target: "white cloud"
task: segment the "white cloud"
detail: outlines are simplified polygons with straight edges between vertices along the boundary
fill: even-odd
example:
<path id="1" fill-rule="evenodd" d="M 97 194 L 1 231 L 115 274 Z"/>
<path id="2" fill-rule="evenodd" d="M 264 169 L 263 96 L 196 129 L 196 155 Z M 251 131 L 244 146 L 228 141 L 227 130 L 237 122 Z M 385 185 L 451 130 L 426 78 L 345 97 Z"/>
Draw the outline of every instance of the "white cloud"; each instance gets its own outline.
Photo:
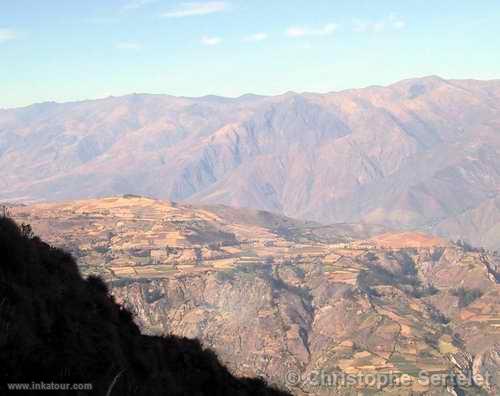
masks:
<path id="1" fill-rule="evenodd" d="M 162 14 L 161 16 L 169 18 L 177 18 L 193 16 L 198 16 L 211 14 L 226 11 L 229 7 L 228 3 L 223 1 L 210 1 L 208 2 L 188 2 L 182 3 L 176 8 L 172 9 L 172 10 Z"/>
<path id="2" fill-rule="evenodd" d="M 400 30 L 405 28 L 406 26 L 406 24 L 404 20 L 395 14 L 390 14 L 388 20 L 393 29 Z"/>
<path id="3" fill-rule="evenodd" d="M 125 10 L 128 10 L 137 9 L 141 8 L 151 3 L 153 3 L 157 1 L 158 0 L 132 0 L 123 6 L 124 11 Z"/>
<path id="4" fill-rule="evenodd" d="M 325 36 L 330 35 L 336 32 L 338 28 L 337 24 L 330 23 L 318 28 L 302 27 L 291 27 L 286 31 L 286 35 L 290 37 L 318 36 Z"/>
<path id="5" fill-rule="evenodd" d="M 398 16 L 394 14 L 390 14 L 389 16 L 381 20 L 377 21 L 365 21 L 358 19 L 353 19 L 353 31 L 358 32 L 368 32 L 379 33 L 388 30 L 400 30 L 405 29 L 406 25 L 405 21 Z"/>
<path id="6" fill-rule="evenodd" d="M 18 38 L 18 33 L 15 31 L 11 29 L 4 28 L 0 28 L 0 44 L 6 42 L 14 40 Z"/>
<path id="7" fill-rule="evenodd" d="M 222 40 L 220 37 L 204 36 L 201 39 L 201 43 L 207 46 L 214 46 L 219 44 L 223 41 Z"/>
<path id="8" fill-rule="evenodd" d="M 138 50 L 142 48 L 142 45 L 136 42 L 132 41 L 128 41 L 124 42 L 120 42 L 115 45 L 115 46 L 117 49 L 129 50 Z"/>
<path id="9" fill-rule="evenodd" d="M 256 42 L 265 40 L 268 38 L 268 34 L 266 33 L 261 32 L 248 36 L 243 39 L 243 41 L 248 42 Z"/>

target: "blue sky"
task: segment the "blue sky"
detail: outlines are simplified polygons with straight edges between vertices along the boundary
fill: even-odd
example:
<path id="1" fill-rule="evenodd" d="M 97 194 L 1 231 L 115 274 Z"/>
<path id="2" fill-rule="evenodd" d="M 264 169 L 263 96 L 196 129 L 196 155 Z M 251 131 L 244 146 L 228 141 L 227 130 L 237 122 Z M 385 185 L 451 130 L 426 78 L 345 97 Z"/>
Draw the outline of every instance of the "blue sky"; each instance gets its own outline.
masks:
<path id="1" fill-rule="evenodd" d="M 60 101 L 87 99 L 135 92 L 195 96 L 210 94 L 237 96 L 245 93 L 278 94 L 289 90 L 325 92 L 375 84 L 387 84 L 406 78 L 435 74 L 448 78 L 500 79 L 500 0 L 436 0 L 432 2 L 419 0 L 238 0 L 216 1 L 130 0 L 14 0 L 0 0 L 0 107 L 13 107 L 51 100 Z"/>

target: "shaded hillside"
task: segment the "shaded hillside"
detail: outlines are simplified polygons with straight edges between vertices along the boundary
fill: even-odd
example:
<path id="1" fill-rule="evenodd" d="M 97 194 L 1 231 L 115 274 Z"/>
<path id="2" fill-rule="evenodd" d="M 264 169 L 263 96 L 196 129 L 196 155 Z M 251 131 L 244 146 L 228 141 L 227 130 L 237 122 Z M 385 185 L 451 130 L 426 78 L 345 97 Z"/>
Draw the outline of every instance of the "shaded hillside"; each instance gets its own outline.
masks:
<path id="1" fill-rule="evenodd" d="M 201 347 L 198 341 L 175 337 L 142 336 L 129 311 L 116 304 L 102 281 L 95 276 L 83 281 L 72 257 L 61 250 L 51 247 L 33 235 L 28 227 L 19 228 L 10 220 L 0 217 L 0 366 L 0 393 L 5 394 L 8 383 L 52 382 L 57 383 L 91 383 L 95 395 L 285 395 L 285 393 L 268 388 L 261 380 L 239 379 L 232 376 L 212 352 Z M 91 392 L 72 392 L 81 395 Z M 56 395 L 66 392 L 51 392 Z"/>
<path id="2" fill-rule="evenodd" d="M 130 193 L 213 205 L 219 204 L 268 210 L 293 217 L 328 223 L 349 223 L 368 222 L 392 227 L 407 226 L 434 231 L 445 236 L 472 237 L 488 247 L 500 248 L 499 227 L 500 211 L 496 202 L 500 189 L 500 81 L 447 80 L 432 76 L 402 81 L 386 87 L 373 87 L 322 94 L 310 93 L 291 93 L 270 97 L 248 96 L 237 98 L 186 98 L 163 95 L 135 95 L 69 103 L 45 103 L 17 109 L 0 111 L 0 200 L 54 200 L 96 197 Z"/>

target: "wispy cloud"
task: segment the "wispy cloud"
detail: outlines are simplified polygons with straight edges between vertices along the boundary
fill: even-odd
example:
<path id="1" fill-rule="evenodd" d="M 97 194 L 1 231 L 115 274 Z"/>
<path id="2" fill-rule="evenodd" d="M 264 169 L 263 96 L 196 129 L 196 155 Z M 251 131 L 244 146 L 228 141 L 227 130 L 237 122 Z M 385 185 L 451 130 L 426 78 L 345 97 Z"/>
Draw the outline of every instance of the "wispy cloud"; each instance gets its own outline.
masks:
<path id="1" fill-rule="evenodd" d="M 201 42 L 203 45 L 210 46 L 214 46 L 219 44 L 223 41 L 222 40 L 220 37 L 208 36 L 204 36 L 201 38 Z"/>
<path id="2" fill-rule="evenodd" d="M 141 8 L 149 4 L 156 2 L 158 0 L 131 0 L 123 6 L 123 10 L 132 10 Z"/>
<path id="3" fill-rule="evenodd" d="M 125 42 L 120 42 L 116 43 L 115 48 L 125 50 L 138 50 L 142 48 L 142 46 L 140 43 L 133 41 L 123 41 Z"/>
<path id="4" fill-rule="evenodd" d="M 395 14 L 390 14 L 389 16 L 381 20 L 377 21 L 366 21 L 358 19 L 353 19 L 353 30 L 356 32 L 368 32 L 379 33 L 388 30 L 401 30 L 405 28 L 406 24 L 404 20 L 400 17 Z"/>
<path id="5" fill-rule="evenodd" d="M 268 34 L 263 32 L 259 32 L 245 37 L 244 36 L 243 41 L 248 42 L 254 42 L 263 41 L 267 39 L 268 38 Z"/>
<path id="6" fill-rule="evenodd" d="M 17 39 L 19 36 L 19 34 L 15 31 L 11 29 L 5 28 L 0 28 L 0 44 L 3 43 Z"/>
<path id="7" fill-rule="evenodd" d="M 401 18 L 395 14 L 391 14 L 388 18 L 389 22 L 393 29 L 400 30 L 405 28 L 406 26 L 406 22 Z"/>
<path id="8" fill-rule="evenodd" d="M 179 18 L 193 16 L 199 16 L 222 12 L 225 11 L 229 8 L 229 3 L 222 1 L 210 1 L 208 2 L 189 2 L 181 3 L 178 7 L 174 8 L 167 12 L 160 15 L 168 18 Z"/>
<path id="9" fill-rule="evenodd" d="M 320 27 L 314 28 L 303 26 L 296 26 L 288 28 L 286 32 L 286 36 L 297 38 L 295 37 L 314 36 L 326 36 L 331 35 L 338 30 L 338 24 L 331 23 Z"/>

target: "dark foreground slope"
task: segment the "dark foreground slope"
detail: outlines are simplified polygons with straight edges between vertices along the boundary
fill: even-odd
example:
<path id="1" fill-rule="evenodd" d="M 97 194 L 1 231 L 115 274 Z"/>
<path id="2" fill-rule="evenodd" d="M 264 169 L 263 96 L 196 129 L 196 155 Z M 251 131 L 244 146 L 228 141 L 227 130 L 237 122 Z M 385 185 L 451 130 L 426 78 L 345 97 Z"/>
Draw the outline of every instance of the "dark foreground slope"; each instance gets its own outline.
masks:
<path id="1" fill-rule="evenodd" d="M 8 219 L 0 217 L 0 366 L 0 394 L 4 394 L 10 384 L 15 383 L 87 383 L 92 384 L 93 391 L 50 392 L 56 394 L 151 395 L 285 395 L 285 393 L 269 388 L 262 380 L 234 378 L 221 364 L 213 352 L 202 348 L 198 341 L 175 337 L 154 337 L 141 335 L 129 312 L 114 302 L 103 282 L 98 278 L 83 280 L 72 257 L 61 250 L 51 247 Z"/>

